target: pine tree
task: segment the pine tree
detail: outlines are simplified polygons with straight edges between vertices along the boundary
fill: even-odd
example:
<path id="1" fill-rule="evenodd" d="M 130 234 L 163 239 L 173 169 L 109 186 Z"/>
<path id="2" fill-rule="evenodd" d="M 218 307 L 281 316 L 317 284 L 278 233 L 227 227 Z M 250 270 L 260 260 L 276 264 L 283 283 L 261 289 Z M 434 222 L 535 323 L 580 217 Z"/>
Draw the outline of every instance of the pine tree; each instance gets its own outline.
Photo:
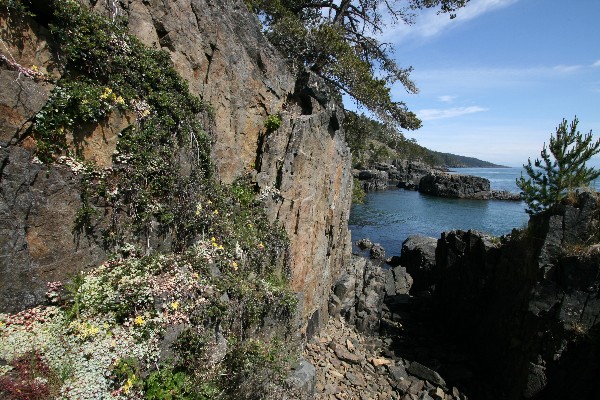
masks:
<path id="1" fill-rule="evenodd" d="M 589 186 L 591 182 L 600 177 L 600 170 L 596 170 L 592 167 L 586 167 L 586 162 L 594 155 L 600 153 L 600 139 L 593 141 L 592 130 L 584 136 L 577 130 L 578 120 L 576 116 L 571 124 L 567 126 L 567 120 L 563 119 L 562 123 L 556 128 L 556 136 L 551 135 L 549 146 L 545 144 L 540 154 L 542 159 L 536 159 L 533 165 L 530 158 L 524 167 L 529 178 L 525 179 L 522 173 L 516 182 L 528 207 L 526 211 L 531 215 L 539 214 L 558 202 L 574 193 L 576 189 Z"/>

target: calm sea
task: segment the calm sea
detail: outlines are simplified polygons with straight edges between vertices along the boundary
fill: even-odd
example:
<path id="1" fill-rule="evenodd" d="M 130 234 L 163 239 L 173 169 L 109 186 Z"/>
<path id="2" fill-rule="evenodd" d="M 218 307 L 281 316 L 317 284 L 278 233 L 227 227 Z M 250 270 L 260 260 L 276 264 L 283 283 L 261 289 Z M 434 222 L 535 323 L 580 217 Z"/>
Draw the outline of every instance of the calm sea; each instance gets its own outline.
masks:
<path id="1" fill-rule="evenodd" d="M 483 200 L 448 199 L 422 195 L 417 192 L 398 189 L 392 189 L 385 191 L 368 193 L 365 205 L 353 205 L 349 222 L 353 242 L 366 237 L 383 246 L 388 255 L 399 255 L 402 243 L 409 235 L 418 234 L 439 238 L 441 232 L 458 229 L 466 230 L 473 229 L 490 233 L 497 236 L 510 233 L 512 229 L 526 226 L 528 219 L 523 202 Z M 460 168 L 452 170 L 458 173 L 484 177 L 490 180 L 492 189 L 519 192 L 514 180 L 521 175 L 521 168 Z M 595 186 L 600 189 L 600 181 Z"/>

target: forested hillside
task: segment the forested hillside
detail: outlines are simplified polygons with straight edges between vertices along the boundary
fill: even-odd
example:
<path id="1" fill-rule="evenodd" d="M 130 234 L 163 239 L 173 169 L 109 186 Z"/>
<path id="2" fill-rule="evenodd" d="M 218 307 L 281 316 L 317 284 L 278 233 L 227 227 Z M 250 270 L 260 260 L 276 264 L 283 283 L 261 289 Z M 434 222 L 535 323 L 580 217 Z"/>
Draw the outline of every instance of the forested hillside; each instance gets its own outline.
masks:
<path id="1" fill-rule="evenodd" d="M 403 133 L 393 126 L 373 120 L 363 114 L 347 111 L 344 126 L 346 133 L 346 138 L 352 152 L 353 166 L 357 168 L 367 167 L 370 163 L 391 161 L 397 159 L 403 159 L 413 161 L 421 161 L 434 166 L 443 166 L 452 168 L 467 167 L 479 167 L 490 168 L 502 166 L 475 158 L 434 151 L 418 144 L 415 138 L 406 138 Z"/>

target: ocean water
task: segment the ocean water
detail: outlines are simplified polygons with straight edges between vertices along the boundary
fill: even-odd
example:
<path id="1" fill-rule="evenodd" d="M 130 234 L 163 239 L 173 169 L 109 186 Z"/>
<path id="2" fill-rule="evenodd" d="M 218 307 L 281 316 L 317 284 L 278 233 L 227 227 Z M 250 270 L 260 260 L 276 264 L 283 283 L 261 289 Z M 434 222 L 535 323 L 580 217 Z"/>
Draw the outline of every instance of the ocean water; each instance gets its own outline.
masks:
<path id="1" fill-rule="evenodd" d="M 450 199 L 424 195 L 417 192 L 391 188 L 385 191 L 367 193 L 366 203 L 361 205 L 353 205 L 349 222 L 353 242 L 362 238 L 368 238 L 384 247 L 388 255 L 399 255 L 402 243 L 409 235 L 418 234 L 439 238 L 442 232 L 459 229 L 463 230 L 474 229 L 498 236 L 510 233 L 512 229 L 525 227 L 529 218 L 525 211 L 525 202 L 486 200 Z M 489 179 L 492 189 L 519 192 L 514 180 L 521 176 L 522 168 L 458 168 L 451 171 L 462 174 L 479 176 Z M 600 178 L 592 185 L 600 192 Z"/>
<path id="2" fill-rule="evenodd" d="M 387 255 L 399 255 L 402 243 L 409 235 L 418 234 L 439 238 L 441 232 L 458 229 L 466 230 L 472 229 L 490 233 L 497 236 L 510 233 L 512 229 L 526 226 L 528 219 L 523 202 L 484 200 L 450 199 L 423 195 L 417 192 L 391 188 L 385 191 L 367 193 L 366 203 L 361 205 L 353 205 L 349 222 L 353 242 L 366 237 L 384 247 Z M 481 176 L 489 179 L 492 189 L 519 192 L 514 180 L 521 175 L 521 168 L 461 168 L 452 170 L 461 174 Z"/>

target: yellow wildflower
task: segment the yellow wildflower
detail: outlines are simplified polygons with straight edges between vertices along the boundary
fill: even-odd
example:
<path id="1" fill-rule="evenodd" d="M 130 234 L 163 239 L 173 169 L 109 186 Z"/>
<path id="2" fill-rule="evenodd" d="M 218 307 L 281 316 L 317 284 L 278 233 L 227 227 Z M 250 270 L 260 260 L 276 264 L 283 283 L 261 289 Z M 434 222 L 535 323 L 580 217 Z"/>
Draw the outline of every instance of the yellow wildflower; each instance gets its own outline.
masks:
<path id="1" fill-rule="evenodd" d="M 233 263 L 232 261 L 232 267 L 235 268 L 233 269 L 237 271 L 238 269 L 238 264 L 234 261 Z"/>
<path id="2" fill-rule="evenodd" d="M 219 213 L 219 211 L 218 210 L 214 210 L 213 213 L 214 215 L 218 215 Z"/>
<path id="3" fill-rule="evenodd" d="M 173 310 L 177 310 L 179 307 L 179 302 L 177 301 L 175 301 L 171 303 L 171 307 Z"/>
<path id="4" fill-rule="evenodd" d="M 124 386 L 123 385 L 123 390 L 125 394 L 128 394 L 130 390 L 134 383 L 136 376 L 135 378 L 135 374 L 131 374 L 133 375 L 129 378 L 127 380 Z"/>
<path id="5" fill-rule="evenodd" d="M 140 326 L 146 323 L 143 317 L 139 315 L 134 319 L 134 323 L 139 326 Z"/>
<path id="6" fill-rule="evenodd" d="M 199 279 L 199 274 L 197 273 L 193 273 L 192 275 L 194 279 Z"/>
<path id="7" fill-rule="evenodd" d="M 119 105 L 124 105 L 125 103 L 125 101 L 122 96 L 118 96 L 117 98 L 116 96 L 115 103 Z"/>
<path id="8" fill-rule="evenodd" d="M 37 65 L 33 65 L 31 68 L 31 70 L 35 73 L 39 72 L 39 67 Z"/>
<path id="9" fill-rule="evenodd" d="M 264 247 L 265 247 L 263 243 L 262 242 L 258 244 L 258 246 L 260 249 L 264 249 Z"/>

